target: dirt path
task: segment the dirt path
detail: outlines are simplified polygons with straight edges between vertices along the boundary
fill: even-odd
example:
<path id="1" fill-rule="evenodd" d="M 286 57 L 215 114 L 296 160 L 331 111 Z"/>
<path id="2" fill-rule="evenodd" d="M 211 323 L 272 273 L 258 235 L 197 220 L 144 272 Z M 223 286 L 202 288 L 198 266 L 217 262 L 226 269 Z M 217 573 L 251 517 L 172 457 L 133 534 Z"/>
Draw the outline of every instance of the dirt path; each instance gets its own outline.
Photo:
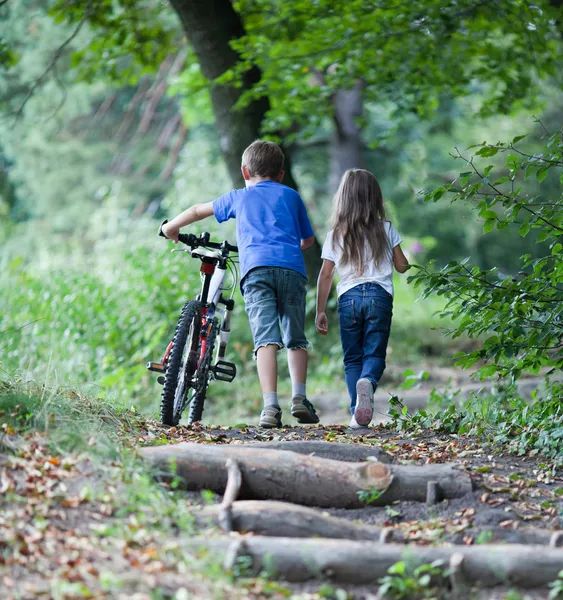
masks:
<path id="1" fill-rule="evenodd" d="M 37 434 L 18 435 L 13 429 L 6 426 L 0 440 L 0 598 L 8 600 L 73 600 L 81 598 L 109 600 L 260 599 L 280 600 L 289 597 L 302 600 L 340 599 L 375 600 L 378 586 L 333 585 L 319 579 L 300 584 L 274 583 L 263 578 L 237 579 L 233 573 L 226 573 L 216 557 L 192 554 L 183 545 L 195 535 L 216 536 L 216 531 L 195 530 L 192 517 L 204 505 L 221 501 L 217 495 L 197 492 L 171 494 L 169 488 L 155 484 L 143 467 L 127 458 L 119 462 L 95 459 L 85 455 L 58 455 L 45 436 Z M 164 428 L 157 422 L 140 420 L 133 429 L 121 429 L 127 447 L 192 442 L 223 445 L 284 440 L 320 440 L 380 447 L 397 464 L 455 463 L 470 474 L 477 488 L 465 497 L 432 505 L 401 501 L 382 507 L 368 506 L 354 510 L 328 509 L 330 514 L 358 523 L 384 525 L 416 545 L 454 544 L 473 545 L 496 542 L 548 545 L 554 533 L 563 527 L 563 476 L 538 457 L 504 456 L 503 449 L 484 446 L 479 440 L 447 435 L 401 436 L 382 426 L 352 432 L 343 425 L 295 427 L 267 431 L 252 427 L 190 427 Z M 474 596 L 489 600 L 505 598 L 506 590 L 493 590 Z M 546 599 L 548 589 L 532 591 L 521 598 Z M 98 442 L 94 437 L 88 443 L 95 447 Z"/>

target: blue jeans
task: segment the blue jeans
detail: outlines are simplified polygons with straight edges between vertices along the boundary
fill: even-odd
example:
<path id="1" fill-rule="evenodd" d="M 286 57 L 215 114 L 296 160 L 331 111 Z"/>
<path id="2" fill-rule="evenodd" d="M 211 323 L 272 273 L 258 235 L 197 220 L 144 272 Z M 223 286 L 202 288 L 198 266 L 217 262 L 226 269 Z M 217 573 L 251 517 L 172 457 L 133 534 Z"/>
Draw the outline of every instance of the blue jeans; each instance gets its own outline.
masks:
<path id="1" fill-rule="evenodd" d="M 261 347 L 269 345 L 277 345 L 281 350 L 284 346 L 290 349 L 307 348 L 308 342 L 305 336 L 305 318 L 306 278 L 300 273 L 290 269 L 275 267 L 260 267 L 252 270 L 245 276 L 242 285 L 246 311 L 248 315 L 254 342 L 254 353 Z"/>
<path id="2" fill-rule="evenodd" d="M 345 379 L 350 397 L 350 408 L 353 415 L 356 403 L 356 383 L 361 378 L 366 378 L 371 381 L 375 389 L 384 371 L 386 365 L 385 360 L 392 318 L 392 296 L 379 285 L 374 283 L 366 283 L 355 287 L 342 294 L 338 300 L 338 309 L 341 339 L 344 356 Z"/>

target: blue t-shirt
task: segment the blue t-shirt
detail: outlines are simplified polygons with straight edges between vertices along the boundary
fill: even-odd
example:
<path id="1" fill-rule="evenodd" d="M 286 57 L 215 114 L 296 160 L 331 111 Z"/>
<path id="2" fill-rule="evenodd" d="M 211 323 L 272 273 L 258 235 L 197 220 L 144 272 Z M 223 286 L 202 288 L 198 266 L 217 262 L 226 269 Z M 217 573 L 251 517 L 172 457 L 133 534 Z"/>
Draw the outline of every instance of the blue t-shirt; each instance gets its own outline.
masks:
<path id="1" fill-rule="evenodd" d="M 295 190 L 271 180 L 264 180 L 248 188 L 234 190 L 216 199 L 213 203 L 214 215 L 219 223 L 235 217 L 242 279 L 251 270 L 258 267 L 280 267 L 297 271 L 306 276 L 305 263 L 300 245 L 302 239 L 311 238 L 313 232 L 303 200 Z"/>

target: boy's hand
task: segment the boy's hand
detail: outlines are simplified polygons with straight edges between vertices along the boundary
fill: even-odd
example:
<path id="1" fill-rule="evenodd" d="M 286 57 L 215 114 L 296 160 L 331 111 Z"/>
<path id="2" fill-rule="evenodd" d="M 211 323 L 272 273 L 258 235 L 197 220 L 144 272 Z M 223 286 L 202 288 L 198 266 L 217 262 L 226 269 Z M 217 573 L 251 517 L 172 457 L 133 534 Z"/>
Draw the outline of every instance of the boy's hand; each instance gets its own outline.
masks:
<path id="1" fill-rule="evenodd" d="M 328 320 L 325 312 L 321 312 L 316 315 L 316 328 L 318 333 L 322 335 L 327 335 L 328 331 Z"/>
<path id="2" fill-rule="evenodd" d="M 179 228 L 174 226 L 171 223 L 167 223 L 162 226 L 162 232 L 166 238 L 174 241 L 174 243 L 178 243 L 178 238 Z"/>

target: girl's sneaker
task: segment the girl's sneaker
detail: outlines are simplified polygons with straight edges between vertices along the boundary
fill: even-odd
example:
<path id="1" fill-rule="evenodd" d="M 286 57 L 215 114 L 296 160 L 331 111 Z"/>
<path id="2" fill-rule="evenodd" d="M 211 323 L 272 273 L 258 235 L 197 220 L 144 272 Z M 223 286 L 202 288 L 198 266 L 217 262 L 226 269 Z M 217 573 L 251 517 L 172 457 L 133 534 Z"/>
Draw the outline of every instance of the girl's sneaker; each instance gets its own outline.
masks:
<path id="1" fill-rule="evenodd" d="M 355 416 L 352 416 L 349 427 L 351 428 L 349 429 L 364 429 L 365 427 L 361 425 L 358 424 L 355 418 Z"/>
<path id="2" fill-rule="evenodd" d="M 356 387 L 357 397 L 354 415 L 356 422 L 361 426 L 368 426 L 373 416 L 374 408 L 374 403 L 373 396 L 374 392 L 372 382 L 365 378 L 362 378 L 357 381 Z"/>

